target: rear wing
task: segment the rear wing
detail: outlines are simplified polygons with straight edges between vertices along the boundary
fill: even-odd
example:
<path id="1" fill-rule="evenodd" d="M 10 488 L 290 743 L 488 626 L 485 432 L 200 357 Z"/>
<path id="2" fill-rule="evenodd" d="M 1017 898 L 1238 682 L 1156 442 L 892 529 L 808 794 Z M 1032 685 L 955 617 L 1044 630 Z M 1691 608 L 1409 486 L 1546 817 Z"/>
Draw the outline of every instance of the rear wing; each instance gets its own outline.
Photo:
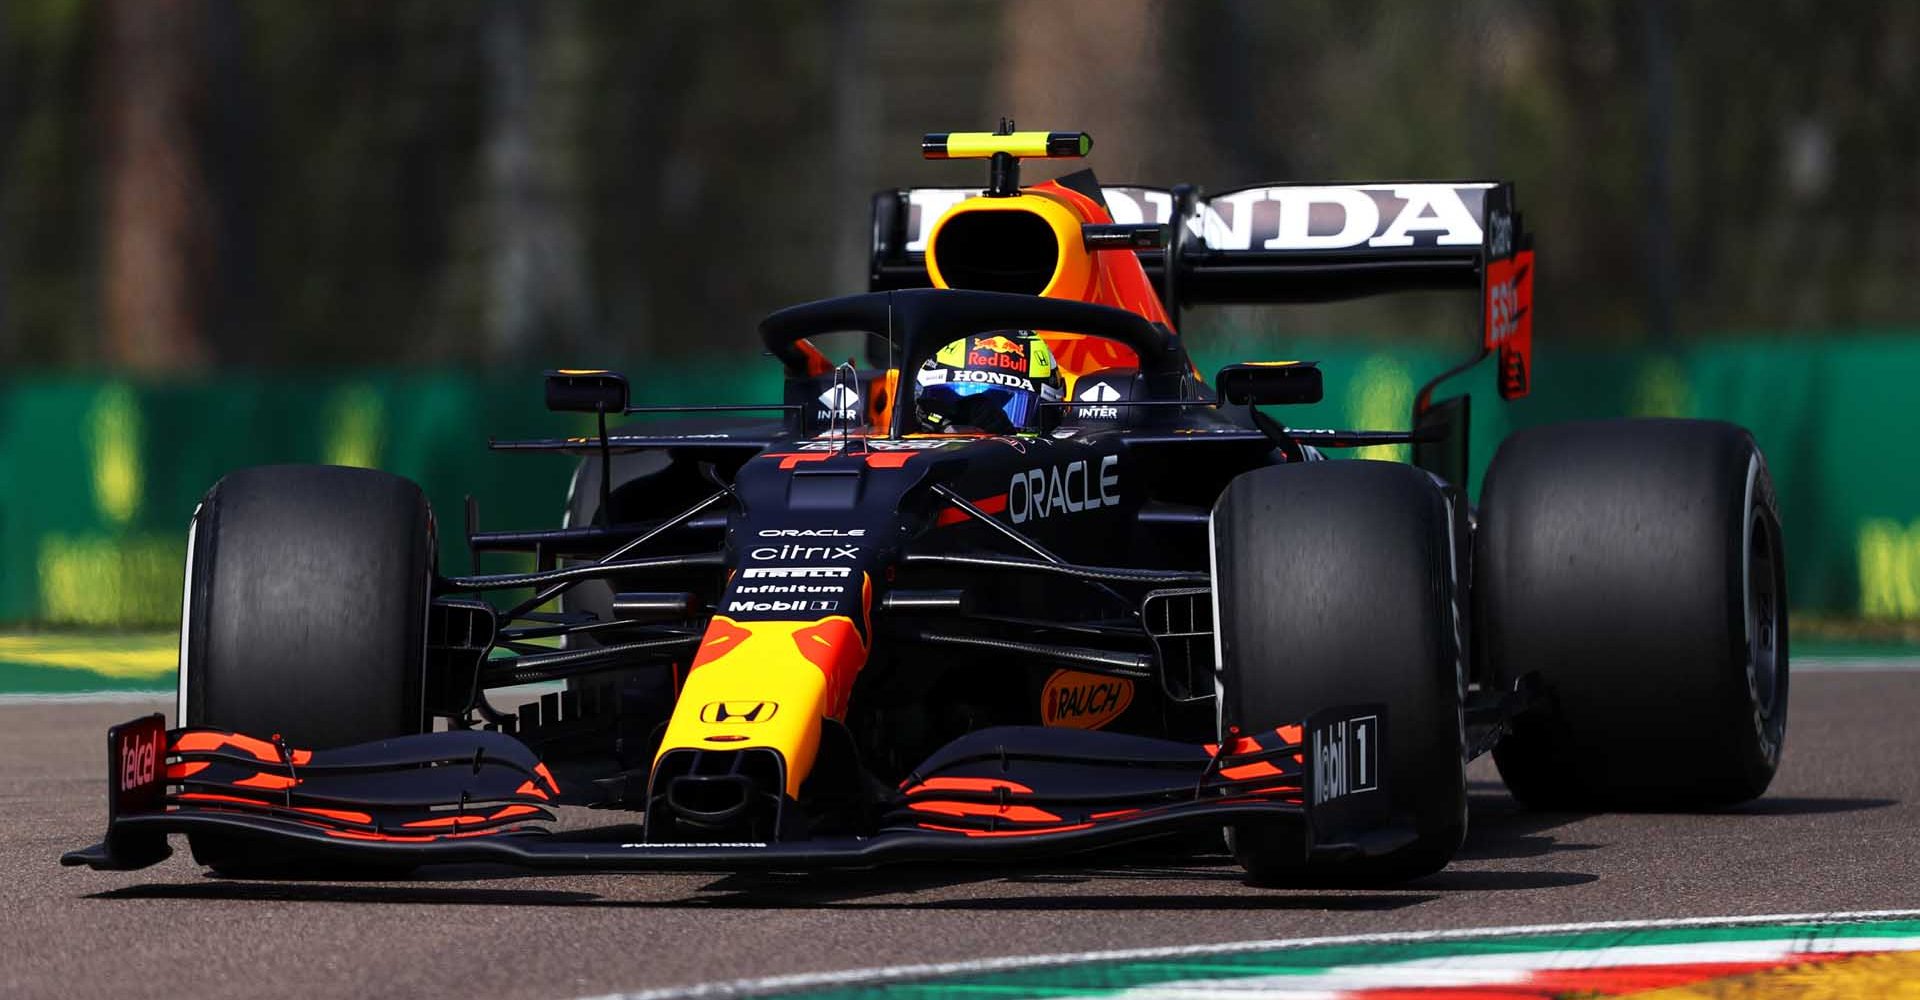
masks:
<path id="1" fill-rule="evenodd" d="M 1387 182 L 1358 184 L 1289 184 L 1252 187 L 1204 197 L 1193 187 L 1106 186 L 1100 189 L 1113 223 L 1160 224 L 1171 229 L 1166 248 L 1135 251 L 1171 316 L 1185 305 L 1327 302 L 1410 290 L 1476 290 L 1480 293 L 1482 350 L 1499 352 L 1500 393 L 1509 400 L 1528 393 L 1531 365 L 1532 244 L 1507 182 Z M 935 221 L 951 207 L 981 192 L 976 188 L 920 188 L 883 191 L 874 196 L 870 288 L 878 290 L 928 286 L 925 244 Z"/>

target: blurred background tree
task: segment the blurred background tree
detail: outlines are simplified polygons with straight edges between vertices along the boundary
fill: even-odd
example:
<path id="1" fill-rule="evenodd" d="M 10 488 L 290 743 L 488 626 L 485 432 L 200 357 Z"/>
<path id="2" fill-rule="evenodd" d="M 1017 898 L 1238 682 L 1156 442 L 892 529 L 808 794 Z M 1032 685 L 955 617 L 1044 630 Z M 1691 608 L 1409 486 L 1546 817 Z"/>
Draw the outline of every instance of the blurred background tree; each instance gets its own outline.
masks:
<path id="1" fill-rule="evenodd" d="M 1087 129 L 1098 140 L 1092 165 L 1107 181 L 1197 182 L 1214 189 L 1272 180 L 1490 176 L 1513 178 L 1541 244 L 1542 338 L 1653 342 L 1718 333 L 1913 326 L 1920 300 L 1920 6 L 1906 3 L 1615 0 L 1265 3 L 1248 0 L 973 0 L 671 3 L 424 0 L 296 5 L 207 0 L 13 0 L 0 9 L 0 362 L 12 367 L 106 366 L 161 374 L 210 366 L 527 365 L 749 350 L 755 320 L 777 306 L 863 286 L 868 192 L 887 185 L 976 183 L 976 168 L 917 159 L 920 131 L 983 127 L 1007 113 L 1028 127 Z M 1229 318 L 1276 331 L 1459 335 L 1462 317 L 1413 298 Z"/>

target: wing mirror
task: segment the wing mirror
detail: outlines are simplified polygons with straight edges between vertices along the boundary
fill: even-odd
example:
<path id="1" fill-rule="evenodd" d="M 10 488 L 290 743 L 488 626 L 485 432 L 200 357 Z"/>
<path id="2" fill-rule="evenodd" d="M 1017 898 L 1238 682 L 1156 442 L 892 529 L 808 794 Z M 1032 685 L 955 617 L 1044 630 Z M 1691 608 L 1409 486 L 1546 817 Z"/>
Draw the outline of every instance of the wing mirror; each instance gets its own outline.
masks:
<path id="1" fill-rule="evenodd" d="M 1279 362 L 1246 362 L 1228 365 L 1219 370 L 1214 383 L 1220 400 L 1224 404 L 1272 405 L 1317 403 L 1323 398 L 1322 374 L 1316 362 L 1283 361 Z"/>
<path id="2" fill-rule="evenodd" d="M 547 409 L 554 411 L 622 414 L 627 410 L 629 402 L 629 385 L 624 375 L 606 370 L 558 370 L 545 373 L 545 397 Z"/>
<path id="3" fill-rule="evenodd" d="M 1093 252 L 1108 250 L 1134 250 L 1157 249 L 1165 246 L 1168 238 L 1168 227 L 1156 224 L 1115 224 L 1087 223 L 1082 225 L 1083 244 L 1086 250 Z"/>

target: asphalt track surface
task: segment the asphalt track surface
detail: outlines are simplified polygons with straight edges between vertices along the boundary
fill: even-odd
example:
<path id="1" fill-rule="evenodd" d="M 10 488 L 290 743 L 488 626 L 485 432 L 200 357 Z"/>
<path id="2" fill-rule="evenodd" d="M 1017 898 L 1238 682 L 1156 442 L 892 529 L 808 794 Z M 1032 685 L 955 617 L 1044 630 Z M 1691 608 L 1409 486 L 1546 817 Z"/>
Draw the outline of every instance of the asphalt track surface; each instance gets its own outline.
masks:
<path id="1" fill-rule="evenodd" d="M 780 878 L 703 875 L 528 877 L 471 869 L 379 884 L 220 881 L 179 855 L 158 867 L 122 874 L 59 867 L 60 851 L 97 840 L 104 818 L 104 728 L 163 703 L 0 703 L 0 879 L 6 902 L 0 909 L 0 997 L 446 996 L 567 997 L 683 986 L 761 976 L 1050 953 L 1394 931 L 1734 914 L 1895 909 L 1920 902 L 1920 671 L 1795 673 L 1786 761 L 1768 797 L 1733 812 L 1705 815 L 1538 815 L 1518 809 L 1485 762 L 1472 771 L 1473 829 L 1462 855 L 1446 872 L 1392 889 L 1351 892 L 1255 889 L 1225 857 L 1171 858 L 1144 851 L 1013 870 L 906 870 Z"/>

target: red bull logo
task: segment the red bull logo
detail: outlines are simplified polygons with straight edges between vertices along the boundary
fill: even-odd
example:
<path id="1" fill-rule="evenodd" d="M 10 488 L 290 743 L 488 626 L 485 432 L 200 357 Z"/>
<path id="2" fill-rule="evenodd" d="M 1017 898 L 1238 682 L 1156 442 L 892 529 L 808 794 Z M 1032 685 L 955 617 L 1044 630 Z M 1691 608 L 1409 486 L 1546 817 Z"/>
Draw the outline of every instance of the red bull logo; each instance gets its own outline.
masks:
<path id="1" fill-rule="evenodd" d="M 1005 354 L 989 351 L 974 350 L 967 355 L 967 366 L 974 368 L 1000 368 L 1024 373 L 1029 365 L 1025 356 Z"/>
<path id="2" fill-rule="evenodd" d="M 1017 355 L 1024 358 L 1026 352 L 1024 345 L 1003 335 L 994 335 L 974 338 L 973 347 L 975 351 L 988 351 L 1004 354 Z"/>

